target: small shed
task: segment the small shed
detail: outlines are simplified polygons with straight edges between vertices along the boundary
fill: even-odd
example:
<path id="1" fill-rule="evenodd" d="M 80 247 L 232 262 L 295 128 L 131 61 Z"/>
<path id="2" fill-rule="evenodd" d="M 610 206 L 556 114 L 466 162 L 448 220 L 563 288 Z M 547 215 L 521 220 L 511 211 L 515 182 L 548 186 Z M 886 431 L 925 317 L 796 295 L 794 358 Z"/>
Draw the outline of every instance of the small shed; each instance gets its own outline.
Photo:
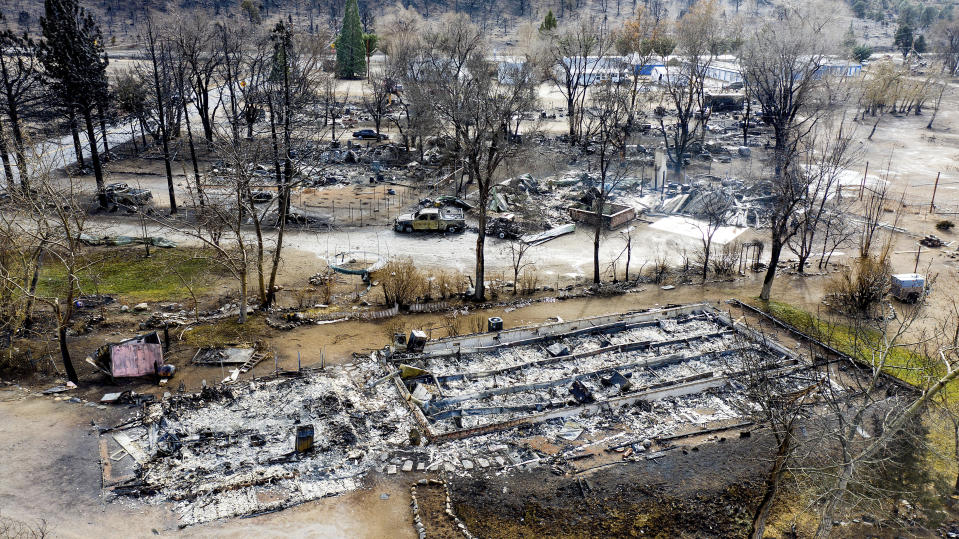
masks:
<path id="1" fill-rule="evenodd" d="M 922 274 L 909 273 L 907 274 L 896 274 L 891 276 L 891 285 L 890 292 L 893 296 L 901 301 L 908 302 L 915 302 L 921 297 L 925 290 L 925 278 Z"/>
<path id="2" fill-rule="evenodd" d="M 120 378 L 156 375 L 163 362 L 163 348 L 159 337 L 155 331 L 116 343 L 109 343 L 100 347 L 97 351 L 95 364 L 113 378 Z"/>

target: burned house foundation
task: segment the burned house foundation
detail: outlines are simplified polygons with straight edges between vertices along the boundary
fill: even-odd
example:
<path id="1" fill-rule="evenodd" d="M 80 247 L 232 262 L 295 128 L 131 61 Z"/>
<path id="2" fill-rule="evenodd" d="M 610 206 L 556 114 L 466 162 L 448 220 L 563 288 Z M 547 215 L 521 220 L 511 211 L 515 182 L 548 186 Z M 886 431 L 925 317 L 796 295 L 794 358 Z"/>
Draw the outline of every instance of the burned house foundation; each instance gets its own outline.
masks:
<path id="1" fill-rule="evenodd" d="M 801 388 L 816 374 L 804 360 L 783 347 L 731 321 L 727 315 L 707 305 L 699 304 L 508 329 L 387 348 L 354 363 L 211 387 L 193 395 L 178 394 L 147 406 L 139 420 L 101 435 L 106 455 L 122 447 L 136 459 L 132 478 L 111 484 L 114 494 L 141 496 L 159 503 L 171 503 L 183 525 L 264 512 L 360 488 L 369 475 L 437 474 L 446 475 L 503 474 L 547 465 L 554 472 L 584 460 L 624 459 L 612 450 L 629 448 L 630 459 L 668 451 L 681 437 L 750 427 L 747 414 L 750 404 L 737 377 L 745 353 L 761 358 L 761 368 Z"/>
<path id="2" fill-rule="evenodd" d="M 736 399 L 731 381 L 744 368 L 739 360 L 744 351 L 761 355 L 764 366 L 774 374 L 789 374 L 804 366 L 790 351 L 732 323 L 726 315 L 703 304 L 551 324 L 430 342 L 420 354 L 397 354 L 389 360 L 422 370 L 398 386 L 433 441 L 456 439 L 574 416 L 611 416 L 629 430 L 643 431 L 649 436 L 674 434 L 683 422 L 653 421 L 652 403 L 665 400 L 702 404 L 706 393 Z M 703 426 L 736 419 L 741 413 L 718 398 L 713 406 L 692 406 L 701 412 L 685 416 L 687 423 Z M 619 409 L 626 409 L 627 413 L 618 416 Z"/>

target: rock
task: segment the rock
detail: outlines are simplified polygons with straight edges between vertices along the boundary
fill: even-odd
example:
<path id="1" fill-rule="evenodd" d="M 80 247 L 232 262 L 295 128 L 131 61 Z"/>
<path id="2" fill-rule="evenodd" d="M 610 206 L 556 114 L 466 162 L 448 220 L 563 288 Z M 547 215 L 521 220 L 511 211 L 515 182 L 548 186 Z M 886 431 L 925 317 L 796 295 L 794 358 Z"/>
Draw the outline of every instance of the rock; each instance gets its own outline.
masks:
<path id="1" fill-rule="evenodd" d="M 133 307 L 134 312 L 135 311 L 140 312 L 147 311 L 149 308 L 148 304 L 145 302 L 137 304 Z"/>
<path id="2" fill-rule="evenodd" d="M 496 463 L 501 467 L 505 467 L 505 459 L 501 456 L 496 456 L 495 459 Z"/>
<path id="3" fill-rule="evenodd" d="M 130 311 L 130 307 L 127 305 L 121 305 L 120 308 L 120 312 L 121 312 L 125 313 Z"/>
<path id="4" fill-rule="evenodd" d="M 740 146 L 738 149 L 738 154 L 742 157 L 749 157 L 751 154 L 751 150 L 749 147 L 745 146 Z"/>
<path id="5" fill-rule="evenodd" d="M 426 467 L 424 463 L 421 462 L 416 465 L 416 470 L 419 471 L 424 471 Z"/>
<path id="6" fill-rule="evenodd" d="M 408 460 L 403 463 L 402 467 L 402 471 L 405 472 L 411 472 L 413 469 L 413 465 L 414 465 L 413 461 L 409 460 Z"/>
<path id="7" fill-rule="evenodd" d="M 386 471 L 387 474 L 392 475 L 397 473 L 397 466 L 392 464 L 387 466 Z"/>
<path id="8" fill-rule="evenodd" d="M 482 458 L 478 458 L 477 461 L 478 465 L 482 468 L 486 468 L 489 467 L 490 463 L 488 459 Z"/>
<path id="9" fill-rule="evenodd" d="M 464 468 L 464 469 L 468 470 L 472 470 L 474 467 L 474 463 L 471 461 L 465 459 L 461 461 Z"/>

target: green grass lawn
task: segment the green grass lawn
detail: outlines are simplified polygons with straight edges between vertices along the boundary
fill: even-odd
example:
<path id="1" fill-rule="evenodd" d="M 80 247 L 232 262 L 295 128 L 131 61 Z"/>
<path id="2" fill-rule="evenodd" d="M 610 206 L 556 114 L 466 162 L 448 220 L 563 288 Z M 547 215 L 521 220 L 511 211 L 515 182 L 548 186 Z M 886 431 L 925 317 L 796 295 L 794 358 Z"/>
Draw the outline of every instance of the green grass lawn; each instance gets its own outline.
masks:
<path id="1" fill-rule="evenodd" d="M 152 249 L 150 258 L 145 257 L 143 248 L 93 250 L 87 256 L 87 266 L 79 274 L 82 294 L 106 294 L 118 296 L 118 300 L 129 302 L 154 301 L 178 301 L 190 298 L 189 289 L 177 274 L 193 287 L 195 293 L 199 296 L 207 292 L 219 281 L 228 276 L 210 259 L 195 257 L 191 251 L 176 249 Z M 60 265 L 49 263 L 43 267 L 38 285 L 39 292 L 44 295 L 54 295 L 66 284 L 66 269 Z"/>
<path id="2" fill-rule="evenodd" d="M 873 355 L 880 349 L 881 335 L 879 331 L 868 327 L 857 330 L 854 326 L 844 323 L 839 319 L 833 321 L 824 319 L 787 303 L 772 301 L 766 302 L 755 300 L 750 302 L 754 306 L 791 325 L 803 332 L 827 344 L 848 355 L 869 364 L 874 364 L 881 359 Z M 894 346 L 889 352 L 884 369 L 887 373 L 913 385 L 921 385 L 923 380 L 917 367 L 926 366 L 929 362 L 921 354 L 906 346 Z"/>

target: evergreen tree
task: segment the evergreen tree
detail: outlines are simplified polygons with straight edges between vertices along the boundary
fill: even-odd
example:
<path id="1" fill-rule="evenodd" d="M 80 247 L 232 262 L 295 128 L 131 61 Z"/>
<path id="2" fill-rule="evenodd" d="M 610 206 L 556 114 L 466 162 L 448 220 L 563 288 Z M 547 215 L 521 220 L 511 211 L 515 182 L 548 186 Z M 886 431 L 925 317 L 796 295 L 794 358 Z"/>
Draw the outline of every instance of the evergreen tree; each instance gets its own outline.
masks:
<path id="1" fill-rule="evenodd" d="M 540 27 L 540 32 L 548 32 L 556 29 L 558 25 L 556 17 L 553 14 L 551 10 L 549 10 L 543 22 Z"/>
<path id="2" fill-rule="evenodd" d="M 915 52 L 921 54 L 927 52 L 927 46 L 926 41 L 924 35 L 918 35 L 915 39 L 913 44 L 913 48 Z"/>
<path id="3" fill-rule="evenodd" d="M 358 9 L 357 0 L 347 0 L 346 8 L 341 31 L 336 41 L 337 70 L 340 78 L 356 78 L 363 75 L 366 70 L 366 49 L 364 44 L 362 28 Z"/>
<path id="4" fill-rule="evenodd" d="M 865 45 L 856 45 L 852 50 L 852 56 L 857 62 L 861 63 L 867 60 L 871 57 L 873 53 L 873 49 Z"/>
<path id="5" fill-rule="evenodd" d="M 914 38 L 913 29 L 907 25 L 900 25 L 895 33 L 894 42 L 895 46 L 902 53 L 904 61 L 912 49 Z"/>
<path id="6" fill-rule="evenodd" d="M 37 48 L 37 54 L 45 70 L 45 77 L 48 84 L 70 115 L 77 113 L 84 119 L 93 165 L 101 208 L 106 205 L 103 175 L 94 129 L 94 117 L 97 106 L 106 101 L 108 92 L 106 69 L 108 62 L 104 49 L 101 31 L 91 15 L 78 5 L 77 0 L 45 0 L 45 16 L 41 19 L 42 39 Z"/>

